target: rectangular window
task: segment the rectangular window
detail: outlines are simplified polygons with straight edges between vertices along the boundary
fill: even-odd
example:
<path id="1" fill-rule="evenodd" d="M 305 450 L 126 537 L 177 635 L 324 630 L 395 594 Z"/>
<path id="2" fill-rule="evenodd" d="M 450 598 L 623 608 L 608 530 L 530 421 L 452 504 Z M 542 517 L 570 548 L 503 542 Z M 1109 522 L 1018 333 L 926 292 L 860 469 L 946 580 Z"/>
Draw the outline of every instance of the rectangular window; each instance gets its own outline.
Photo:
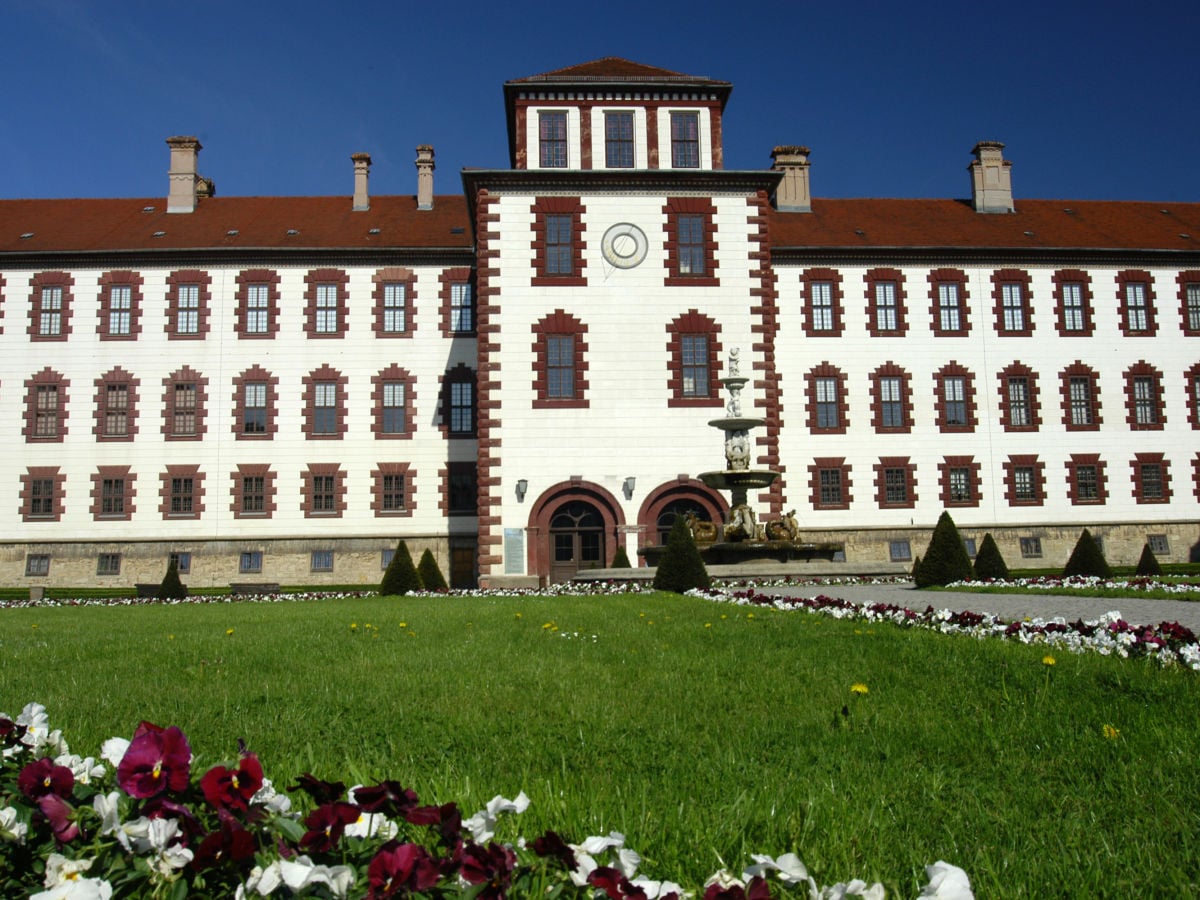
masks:
<path id="1" fill-rule="evenodd" d="M 944 425 L 950 426 L 964 426 L 968 424 L 967 419 L 966 390 L 965 377 L 959 376 L 947 376 L 942 379 Z"/>
<path id="2" fill-rule="evenodd" d="M 1013 468 L 1013 477 L 1014 499 L 1018 502 L 1034 502 L 1038 501 L 1036 478 L 1034 467 L 1018 466 Z"/>
<path id="3" fill-rule="evenodd" d="M 41 298 L 38 336 L 59 336 L 62 332 L 63 298 L 63 291 L 61 287 L 42 287 L 41 292 Z"/>
<path id="4" fill-rule="evenodd" d="M 28 554 L 26 560 L 25 575 L 35 577 L 48 576 L 50 565 L 50 556 L 43 554 Z"/>
<path id="5" fill-rule="evenodd" d="M 820 505 L 825 506 L 839 505 L 843 504 L 842 474 L 841 469 L 822 469 L 819 473 L 819 489 Z"/>
<path id="6" fill-rule="evenodd" d="M 544 168 L 566 168 L 568 164 L 567 147 L 567 112 L 540 112 L 539 117 L 539 152 L 540 166 Z"/>
<path id="7" fill-rule="evenodd" d="M 29 482 L 30 495 L 29 518 L 52 518 L 55 514 L 54 479 L 33 478 Z"/>
<path id="8" fill-rule="evenodd" d="M 247 284 L 246 289 L 246 311 L 245 334 L 269 334 L 269 297 L 267 284 Z"/>
<path id="9" fill-rule="evenodd" d="M 406 476 L 402 474 L 384 474 L 382 478 L 382 508 L 384 512 L 400 512 L 406 510 Z"/>
<path id="10" fill-rule="evenodd" d="M 910 541 L 906 540 L 894 540 L 889 542 L 889 557 L 892 562 L 899 562 L 910 561 L 912 557 Z"/>
<path id="11" fill-rule="evenodd" d="M 190 551 L 178 551 L 169 553 L 168 564 L 174 563 L 180 575 L 190 574 L 192 555 Z"/>
<path id="12" fill-rule="evenodd" d="M 709 362 L 708 339 L 707 335 L 682 335 L 681 340 L 681 362 L 684 397 L 705 398 L 709 396 Z"/>
<path id="13" fill-rule="evenodd" d="M 607 112 L 605 116 L 606 168 L 632 168 L 634 164 L 634 114 L 630 112 Z"/>
<path id="14" fill-rule="evenodd" d="M 1076 502 L 1094 502 L 1099 500 L 1099 484 L 1097 466 L 1088 464 L 1081 464 L 1074 467 L 1075 487 L 1075 496 Z"/>
<path id="15" fill-rule="evenodd" d="M 569 214 L 546 214 L 545 219 L 545 271 L 546 275 L 569 276 L 573 274 L 573 216 Z"/>
<path id="16" fill-rule="evenodd" d="M 705 217 L 700 215 L 678 215 L 677 220 L 677 246 L 679 269 L 680 275 L 705 275 L 705 238 L 704 233 Z"/>
<path id="17" fill-rule="evenodd" d="M 949 493 L 951 502 L 969 502 L 973 499 L 972 476 L 972 471 L 970 467 L 953 467 L 948 470 Z"/>
<path id="18" fill-rule="evenodd" d="M 1146 298 L 1145 285 L 1141 283 L 1126 283 L 1125 288 L 1126 310 L 1126 323 L 1128 332 L 1145 332 L 1149 330 L 1148 308 Z"/>
<path id="19" fill-rule="evenodd" d="M 698 168 L 700 164 L 698 114 L 693 112 L 673 112 L 670 117 L 671 139 L 671 156 L 673 168 Z"/>
<path id="20" fill-rule="evenodd" d="M 898 316 L 896 296 L 896 286 L 894 282 L 883 281 L 874 283 L 874 314 L 876 331 L 896 331 L 898 327 Z"/>
<path id="21" fill-rule="evenodd" d="M 1088 377 L 1070 377 L 1069 382 L 1070 419 L 1072 426 L 1089 426 L 1094 424 L 1094 419 L 1092 397 L 1092 380 Z"/>
<path id="22" fill-rule="evenodd" d="M 1158 408 L 1155 379 L 1151 377 L 1141 376 L 1134 376 L 1133 382 L 1135 421 L 1137 425 L 1149 426 L 1158 424 Z"/>
<path id="23" fill-rule="evenodd" d="M 246 515 L 264 515 L 266 510 L 266 481 L 264 476 L 244 476 L 241 480 L 241 514 Z"/>
<path id="24" fill-rule="evenodd" d="M 320 435 L 338 434 L 337 384 L 333 382 L 319 382 L 314 384 L 314 401 L 312 433 Z"/>
<path id="25" fill-rule="evenodd" d="M 101 480 L 101 497 L 100 516 L 123 516 L 125 512 L 125 478 L 106 478 Z"/>
<path id="26" fill-rule="evenodd" d="M 177 287 L 177 310 L 176 333 L 182 335 L 193 335 L 199 333 L 199 284 L 182 284 Z"/>
<path id="27" fill-rule="evenodd" d="M 310 556 L 310 571 L 317 572 L 333 572 L 333 550 L 312 550 Z"/>
<path id="28" fill-rule="evenodd" d="M 121 554 L 117 553 L 101 553 L 97 559 L 97 569 L 96 574 L 99 576 L 114 576 L 120 574 L 121 558 Z"/>
<path id="29" fill-rule="evenodd" d="M 407 309 L 407 285 L 403 283 L 388 283 L 384 285 L 383 329 L 384 333 L 402 333 L 406 331 Z"/>
<path id="30" fill-rule="evenodd" d="M 449 513 L 453 515 L 477 515 L 477 471 L 474 463 L 450 463 L 448 471 L 447 496 Z"/>
<path id="31" fill-rule="evenodd" d="M 1200 332 L 1200 284 L 1189 283 L 1186 288 L 1186 309 L 1188 332 Z"/>
<path id="32" fill-rule="evenodd" d="M 817 429 L 835 429 L 840 427 L 840 404 L 838 380 L 834 378 L 817 378 L 815 382 L 816 395 Z"/>
<path id="33" fill-rule="evenodd" d="M 976 540 L 973 538 L 962 538 L 963 544 L 969 558 L 974 559 L 977 555 L 977 551 Z"/>
<path id="34" fill-rule="evenodd" d="M 1083 332 L 1086 328 L 1086 320 L 1082 284 L 1077 282 L 1068 282 L 1061 285 L 1063 311 L 1063 327 L 1065 332 Z"/>
<path id="35" fill-rule="evenodd" d="M 338 300 L 338 286 L 334 284 L 318 284 L 316 291 L 316 312 L 315 331 L 319 334 L 335 334 L 339 331 Z"/>
<path id="36" fill-rule="evenodd" d="M 1164 499 L 1163 476 L 1162 464 L 1157 462 L 1140 464 L 1141 488 L 1141 501 L 1155 501 Z"/>
<path id="37" fill-rule="evenodd" d="M 812 282 L 810 286 L 812 313 L 811 319 L 813 331 L 835 331 L 832 285 L 830 282 Z"/>
<path id="38" fill-rule="evenodd" d="M 552 399 L 570 399 L 575 397 L 575 340 L 573 335 L 547 335 L 546 340 L 547 357 L 546 362 L 547 396 Z"/>
<path id="39" fill-rule="evenodd" d="M 173 387 L 173 406 L 172 435 L 177 436 L 190 436 L 196 434 L 197 422 L 197 384 L 188 382 L 176 382 Z"/>
<path id="40" fill-rule="evenodd" d="M 879 378 L 879 400 L 881 408 L 881 424 L 883 428 L 903 428 L 905 424 L 902 395 L 902 378 L 889 376 Z"/>
<path id="41" fill-rule="evenodd" d="M 468 333 L 474 331 L 474 312 L 471 287 L 469 283 L 462 282 L 451 284 L 451 321 L 450 328 L 453 333 Z"/>
<path id="42" fill-rule="evenodd" d="M 474 434 L 474 385 L 468 382 L 453 382 L 450 386 L 450 433 L 462 435 Z"/>
<path id="43" fill-rule="evenodd" d="M 318 475 L 310 475 L 311 504 L 312 514 L 336 513 L 336 478 L 332 475 Z"/>
<path id="44" fill-rule="evenodd" d="M 1002 287 L 1002 307 L 1004 332 L 1020 332 L 1026 330 L 1026 322 L 1023 289 L 1022 285 L 1018 283 L 1004 283 Z"/>
<path id="45" fill-rule="evenodd" d="M 107 384 L 105 390 L 104 433 L 105 437 L 123 437 L 128 435 L 129 393 L 127 384 Z"/>
<path id="46" fill-rule="evenodd" d="M 131 331 L 132 293 L 130 285 L 112 285 L 110 289 L 108 334 L 112 336 L 128 336 Z"/>
<path id="47" fill-rule="evenodd" d="M 1023 377 L 1014 377 L 1007 380 L 1007 395 L 1009 411 L 1009 427 L 1028 427 L 1031 423 L 1028 380 Z"/>
<path id="48" fill-rule="evenodd" d="M 388 549 L 382 549 L 380 557 L 380 567 L 381 571 L 385 571 L 390 565 L 394 556 L 395 551 L 393 547 Z"/>
<path id="49" fill-rule="evenodd" d="M 406 386 L 404 382 L 384 382 L 383 387 L 383 434 L 403 434 L 406 430 Z"/>
<path id="50" fill-rule="evenodd" d="M 250 382 L 243 385 L 243 433 L 252 434 L 265 434 L 267 429 L 267 384 L 262 382 Z"/>
<path id="51" fill-rule="evenodd" d="M 239 573 L 246 574 L 257 573 L 261 573 L 262 567 L 263 555 L 261 551 L 245 551 L 240 553 Z"/>
<path id="52" fill-rule="evenodd" d="M 904 468 L 888 468 L 884 470 L 885 492 L 885 504 L 904 504 L 908 502 L 908 470 Z"/>
<path id="53" fill-rule="evenodd" d="M 1168 538 L 1166 534 L 1152 534 L 1147 536 L 1147 542 L 1152 553 L 1156 555 L 1166 555 L 1170 553 Z"/>
<path id="54" fill-rule="evenodd" d="M 939 330 L 946 332 L 956 332 L 962 330 L 962 324 L 959 294 L 959 285 L 955 283 L 938 283 L 938 300 Z"/>
<path id="55" fill-rule="evenodd" d="M 1042 548 L 1040 538 L 1034 537 L 1023 537 L 1019 538 L 1021 556 L 1024 558 L 1042 558 Z"/>
<path id="56" fill-rule="evenodd" d="M 172 477 L 170 492 L 170 515 L 191 515 L 194 510 L 194 479 L 188 475 L 181 477 Z"/>
<path id="57" fill-rule="evenodd" d="M 58 436 L 59 422 L 59 394 L 57 385 L 38 385 L 36 396 L 35 425 L 34 437 L 43 438 L 53 438 Z"/>

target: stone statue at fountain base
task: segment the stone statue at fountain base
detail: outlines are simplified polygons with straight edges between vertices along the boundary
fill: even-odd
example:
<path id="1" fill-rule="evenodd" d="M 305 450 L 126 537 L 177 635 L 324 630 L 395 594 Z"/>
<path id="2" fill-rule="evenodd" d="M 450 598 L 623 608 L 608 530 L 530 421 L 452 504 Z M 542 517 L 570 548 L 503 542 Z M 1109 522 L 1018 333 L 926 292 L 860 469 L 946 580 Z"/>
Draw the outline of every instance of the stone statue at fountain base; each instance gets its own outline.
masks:
<path id="1" fill-rule="evenodd" d="M 724 537 L 726 541 L 737 542 L 755 540 L 759 538 L 758 529 L 753 510 L 746 504 L 742 503 L 731 508 L 728 519 L 728 523 L 724 526 Z"/>

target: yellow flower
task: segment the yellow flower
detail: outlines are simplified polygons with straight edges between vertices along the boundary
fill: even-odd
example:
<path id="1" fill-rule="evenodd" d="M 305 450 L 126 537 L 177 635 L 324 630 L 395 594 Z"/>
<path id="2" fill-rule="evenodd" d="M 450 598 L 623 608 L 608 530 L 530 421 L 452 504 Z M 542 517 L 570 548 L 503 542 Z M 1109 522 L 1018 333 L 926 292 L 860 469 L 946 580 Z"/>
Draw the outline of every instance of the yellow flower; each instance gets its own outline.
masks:
<path id="1" fill-rule="evenodd" d="M 549 630 L 555 627 L 552 622 L 547 622 L 542 625 L 543 630 Z"/>
<path id="2" fill-rule="evenodd" d="M 169 634 L 168 636 L 168 640 L 173 640 L 175 639 L 175 635 L 173 634 Z"/>
<path id="3" fill-rule="evenodd" d="M 705 626 L 703 626 L 707 629 L 711 629 L 712 628 L 712 624 L 710 623 L 705 623 Z"/>
<path id="4" fill-rule="evenodd" d="M 754 614 L 755 613 L 751 612 L 747 614 L 747 618 L 750 619 L 754 618 Z"/>
<path id="5" fill-rule="evenodd" d="M 869 687 L 864 683 L 855 683 L 851 685 L 850 690 L 853 694 L 865 695 L 869 693 Z"/>
<path id="6" fill-rule="evenodd" d="M 350 625 L 350 629 L 352 632 L 357 631 L 358 627 L 357 623 L 352 622 Z"/>
<path id="7" fill-rule="evenodd" d="M 1042 663 L 1047 666 L 1053 666 L 1056 664 L 1056 660 L 1054 656 L 1047 654 L 1042 658 Z"/>
<path id="8" fill-rule="evenodd" d="M 231 636 L 234 632 L 234 628 L 228 628 L 225 632 L 227 636 Z"/>
<path id="9" fill-rule="evenodd" d="M 400 622 L 399 625 L 400 628 L 407 628 L 407 623 L 405 622 Z"/>
<path id="10" fill-rule="evenodd" d="M 518 612 L 514 614 L 516 619 L 521 619 L 522 617 L 522 612 Z"/>
<path id="11" fill-rule="evenodd" d="M 31 626 L 31 628 L 35 630 L 38 628 L 38 624 L 37 623 L 33 623 Z"/>
<path id="12" fill-rule="evenodd" d="M 1116 740 L 1120 734 L 1120 730 L 1109 724 L 1105 723 L 1101 729 L 1102 734 L 1105 739 L 1112 740 Z"/>

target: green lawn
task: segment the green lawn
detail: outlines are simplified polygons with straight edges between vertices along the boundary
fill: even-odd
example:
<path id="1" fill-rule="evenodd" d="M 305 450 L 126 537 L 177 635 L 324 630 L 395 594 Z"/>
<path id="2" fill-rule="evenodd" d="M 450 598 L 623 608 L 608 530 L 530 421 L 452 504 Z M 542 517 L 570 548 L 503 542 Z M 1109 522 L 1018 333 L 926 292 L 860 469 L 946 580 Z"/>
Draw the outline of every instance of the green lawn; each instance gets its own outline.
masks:
<path id="1" fill-rule="evenodd" d="M 1044 665 L 1045 649 L 656 594 L 557 598 L 382 598 L 259 604 L 0 610 L 0 709 L 12 715 L 30 699 L 44 703 L 76 752 L 95 754 L 104 738 L 130 735 L 140 719 L 183 727 L 196 755 L 193 774 L 233 757 L 243 737 L 279 786 L 305 771 L 351 784 L 393 777 L 416 790 L 424 802 L 458 801 L 468 815 L 494 795 L 527 792 L 533 804 L 516 824 L 531 839 L 549 826 L 573 840 L 617 829 L 644 858 L 643 872 L 696 887 L 724 862 L 739 872 L 751 853 L 797 852 L 822 884 L 856 877 L 884 881 L 890 895 L 914 896 L 924 881 L 924 865 L 942 858 L 966 869 L 980 897 L 1194 895 L 1200 880 L 1200 713 L 1197 674 L 1151 663 L 1053 651 L 1057 664 Z"/>

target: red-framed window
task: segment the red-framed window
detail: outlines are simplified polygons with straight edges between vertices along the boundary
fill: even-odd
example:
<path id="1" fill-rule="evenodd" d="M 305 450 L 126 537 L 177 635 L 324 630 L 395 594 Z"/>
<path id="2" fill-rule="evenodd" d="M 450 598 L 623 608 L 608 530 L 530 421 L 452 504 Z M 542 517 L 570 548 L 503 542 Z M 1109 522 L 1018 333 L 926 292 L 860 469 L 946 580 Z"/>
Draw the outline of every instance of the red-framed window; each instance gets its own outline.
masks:
<path id="1" fill-rule="evenodd" d="M 59 522 L 64 512 L 65 476 L 57 465 L 45 467 L 28 467 L 21 477 L 21 500 L 22 520 L 26 522 Z"/>
<path id="2" fill-rule="evenodd" d="M 301 508 L 306 518 L 333 517 L 341 517 L 346 508 L 346 485 L 345 473 L 337 463 L 310 463 L 303 476 L 302 499 Z"/>
<path id="3" fill-rule="evenodd" d="M 586 408 L 588 404 L 586 392 L 589 385 L 586 375 L 588 369 L 586 340 L 587 326 L 574 316 L 560 309 L 544 317 L 532 326 L 534 359 L 533 372 L 534 408 Z"/>
<path id="4" fill-rule="evenodd" d="M 373 411 L 372 432 L 376 439 L 394 440 L 399 439 L 410 440 L 416 429 L 416 383 L 409 371 L 393 363 L 372 378 L 372 399 Z"/>
<path id="5" fill-rule="evenodd" d="M 348 404 L 347 397 L 348 378 L 327 364 L 303 377 L 303 390 L 301 398 L 303 405 L 303 417 L 302 430 L 308 440 L 340 440 L 347 431 Z"/>
<path id="6" fill-rule="evenodd" d="M 410 269 L 399 267 L 379 269 L 373 276 L 373 328 L 376 338 L 411 338 L 415 332 L 416 304 L 417 294 L 415 273 Z"/>
<path id="7" fill-rule="evenodd" d="M 166 441 L 200 441 L 206 433 L 207 390 L 208 379 L 187 365 L 163 378 L 163 403 L 164 417 L 161 431 Z"/>
<path id="8" fill-rule="evenodd" d="M 1057 270 L 1052 277 L 1054 288 L 1057 333 L 1063 337 L 1090 337 L 1094 331 L 1091 280 L 1090 274 L 1085 271 L 1076 269 Z"/>
<path id="9" fill-rule="evenodd" d="M 404 517 L 411 516 L 415 509 L 415 492 L 414 488 L 416 473 L 407 462 L 380 462 L 372 472 L 372 494 L 371 509 L 376 517 Z"/>
<path id="10" fill-rule="evenodd" d="M 305 277 L 305 334 L 312 339 L 340 339 L 348 332 L 348 275 L 343 269 L 323 268 L 308 272 Z"/>
<path id="11" fill-rule="evenodd" d="M 909 457 L 880 457 L 874 468 L 876 479 L 876 500 L 879 508 L 913 508 L 917 500 L 916 464 L 911 463 Z"/>
<path id="12" fill-rule="evenodd" d="M 879 433 L 909 433 L 913 426 L 913 419 L 910 376 L 903 368 L 890 361 L 875 370 L 870 376 L 872 421 L 875 431 Z"/>
<path id="13" fill-rule="evenodd" d="M 179 270 L 171 273 L 167 279 L 167 319 L 164 328 L 169 340 L 204 340 L 210 329 L 211 291 L 211 274 L 202 270 Z"/>
<path id="14" fill-rule="evenodd" d="M 1145 360 L 1141 360 L 1126 371 L 1124 376 L 1126 400 L 1127 422 L 1131 430 L 1162 430 L 1167 420 L 1163 399 L 1161 372 Z"/>
<path id="15" fill-rule="evenodd" d="M 1195 363 L 1185 373 L 1185 380 L 1186 400 L 1188 415 L 1188 420 L 1193 430 L 1200 430 L 1200 363 Z"/>
<path id="16" fill-rule="evenodd" d="M 937 371 L 934 376 L 935 409 L 939 431 L 946 433 L 960 432 L 965 433 L 973 432 L 978 424 L 976 407 L 975 376 L 971 371 L 956 362 L 952 361 Z"/>
<path id="17" fill-rule="evenodd" d="M 120 441 L 132 441 L 137 433 L 138 393 L 140 381 L 118 365 L 94 381 L 95 395 L 93 433 L 97 441 L 111 442 Z"/>
<path id="18" fill-rule="evenodd" d="M 941 499 L 943 507 L 978 507 L 982 499 L 981 473 L 981 464 L 975 461 L 973 456 L 947 456 L 938 464 Z"/>
<path id="19" fill-rule="evenodd" d="M 719 392 L 718 367 L 722 345 L 719 340 L 720 326 L 710 317 L 692 308 L 668 324 L 668 407 L 720 407 L 722 403 Z"/>
<path id="20" fill-rule="evenodd" d="M 1200 271 L 1194 270 L 1188 270 L 1179 272 L 1177 279 L 1180 305 L 1179 309 L 1183 333 L 1188 336 L 1200 336 Z"/>
<path id="21" fill-rule="evenodd" d="M 237 440 L 272 440 L 278 429 L 278 378 L 260 366 L 256 365 L 240 373 L 233 381 L 234 420 L 231 426 Z"/>
<path id="22" fill-rule="evenodd" d="M 204 474 L 200 470 L 198 465 L 168 465 L 161 474 L 159 511 L 164 520 L 176 520 L 199 519 L 204 511 Z"/>
<path id="23" fill-rule="evenodd" d="M 447 337 L 472 335 L 476 333 L 476 309 L 471 269 L 463 267 L 444 270 L 439 276 L 440 288 L 440 302 L 441 334 Z"/>
<path id="24" fill-rule="evenodd" d="M 1042 424 L 1037 373 L 1029 367 L 1019 362 L 1015 362 L 999 373 L 999 385 L 1001 424 L 1005 431 L 1037 431 Z"/>
<path id="25" fill-rule="evenodd" d="M 67 272 L 49 271 L 34 274 L 30 279 L 31 295 L 27 333 L 32 341 L 43 342 L 66 341 L 72 332 L 73 292 L 74 280 Z"/>
<path id="26" fill-rule="evenodd" d="M 1067 431 L 1094 431 L 1099 429 L 1102 421 L 1098 376 L 1093 369 L 1078 360 L 1060 372 L 1062 422 Z"/>
<path id="27" fill-rule="evenodd" d="M 587 284 L 585 251 L 587 246 L 583 226 L 584 205 L 579 197 L 538 197 L 532 205 L 534 235 L 531 245 L 534 252 L 534 275 L 531 283 L 535 285 L 558 286 L 583 286 Z"/>
<path id="28" fill-rule="evenodd" d="M 864 276 L 867 295 L 867 330 L 873 337 L 902 336 L 908 331 L 905 282 L 903 273 L 896 269 L 888 268 L 876 268 L 867 271 Z"/>
<path id="29" fill-rule="evenodd" d="M 68 431 L 67 418 L 68 389 L 71 381 L 47 366 L 23 383 L 26 391 L 25 422 L 22 431 L 27 443 L 53 442 L 61 443 Z"/>
<path id="30" fill-rule="evenodd" d="M 99 466 L 92 476 L 91 509 L 93 519 L 97 521 L 112 520 L 130 520 L 135 510 L 134 500 L 136 496 L 135 479 L 130 466 Z"/>
<path id="31" fill-rule="evenodd" d="M 678 286 L 719 286 L 715 216 L 716 209 L 711 199 L 700 197 L 671 197 L 662 209 L 666 217 L 665 230 L 666 265 L 667 273 L 663 284 Z"/>
<path id="32" fill-rule="evenodd" d="M 992 276 L 995 323 L 996 333 L 1001 337 L 1032 336 L 1034 328 L 1032 309 L 1031 278 L 1027 271 L 1015 269 L 1002 269 L 994 272 Z"/>
<path id="33" fill-rule="evenodd" d="M 852 499 L 851 466 L 847 465 L 844 457 L 816 458 L 808 468 L 810 476 L 810 502 L 814 509 L 821 510 L 849 509 Z"/>
<path id="34" fill-rule="evenodd" d="M 111 271 L 103 274 L 99 280 L 99 317 L 96 329 L 101 341 L 135 340 L 141 331 L 142 287 L 142 275 L 131 271 Z"/>
<path id="35" fill-rule="evenodd" d="M 1154 337 L 1157 332 L 1157 324 L 1153 280 L 1148 272 L 1140 270 L 1126 270 L 1116 274 L 1121 330 L 1126 337 Z"/>
<path id="36" fill-rule="evenodd" d="M 805 374 L 807 419 L 810 432 L 816 434 L 845 434 L 849 425 L 848 403 L 846 391 L 846 375 L 839 369 L 828 362 L 824 362 Z"/>
<path id="37" fill-rule="evenodd" d="M 231 510 L 235 518 L 271 518 L 276 510 L 276 474 L 268 464 L 241 464 L 231 474 Z"/>
<path id="38" fill-rule="evenodd" d="M 838 337 L 843 333 L 844 323 L 842 289 L 842 276 L 837 270 L 826 268 L 812 268 L 804 271 L 800 277 L 804 301 L 804 329 L 807 337 Z"/>
<path id="39" fill-rule="evenodd" d="M 1044 463 L 1035 455 L 1022 454 L 1009 456 L 1003 464 L 1005 481 L 1005 498 L 1010 506 L 1042 506 L 1045 498 L 1045 484 Z"/>
<path id="40" fill-rule="evenodd" d="M 1134 458 L 1130 463 L 1133 488 L 1133 496 L 1137 504 L 1165 504 L 1170 502 L 1172 494 L 1169 464 L 1161 452 L 1136 453 Z"/>
<path id="41" fill-rule="evenodd" d="M 1098 454 L 1072 454 L 1065 464 L 1068 495 L 1071 505 L 1104 505 L 1107 499 L 1107 478 L 1105 470 L 1105 463 Z"/>
<path id="42" fill-rule="evenodd" d="M 278 332 L 280 325 L 280 276 L 276 271 L 267 269 L 251 269 L 240 272 L 235 279 L 236 284 L 235 299 L 237 305 L 234 326 L 238 337 L 242 339 L 272 339 Z"/>
<path id="43" fill-rule="evenodd" d="M 942 268 L 932 270 L 927 277 L 930 287 L 929 293 L 931 304 L 930 311 L 933 334 L 938 337 L 952 337 L 967 336 L 970 331 L 969 309 L 967 301 L 970 297 L 966 273 L 959 269 Z"/>
<path id="44" fill-rule="evenodd" d="M 477 410 L 476 373 L 465 365 L 460 363 L 445 373 L 441 378 L 440 404 L 441 412 L 439 428 L 447 438 L 475 438 L 477 433 Z"/>

